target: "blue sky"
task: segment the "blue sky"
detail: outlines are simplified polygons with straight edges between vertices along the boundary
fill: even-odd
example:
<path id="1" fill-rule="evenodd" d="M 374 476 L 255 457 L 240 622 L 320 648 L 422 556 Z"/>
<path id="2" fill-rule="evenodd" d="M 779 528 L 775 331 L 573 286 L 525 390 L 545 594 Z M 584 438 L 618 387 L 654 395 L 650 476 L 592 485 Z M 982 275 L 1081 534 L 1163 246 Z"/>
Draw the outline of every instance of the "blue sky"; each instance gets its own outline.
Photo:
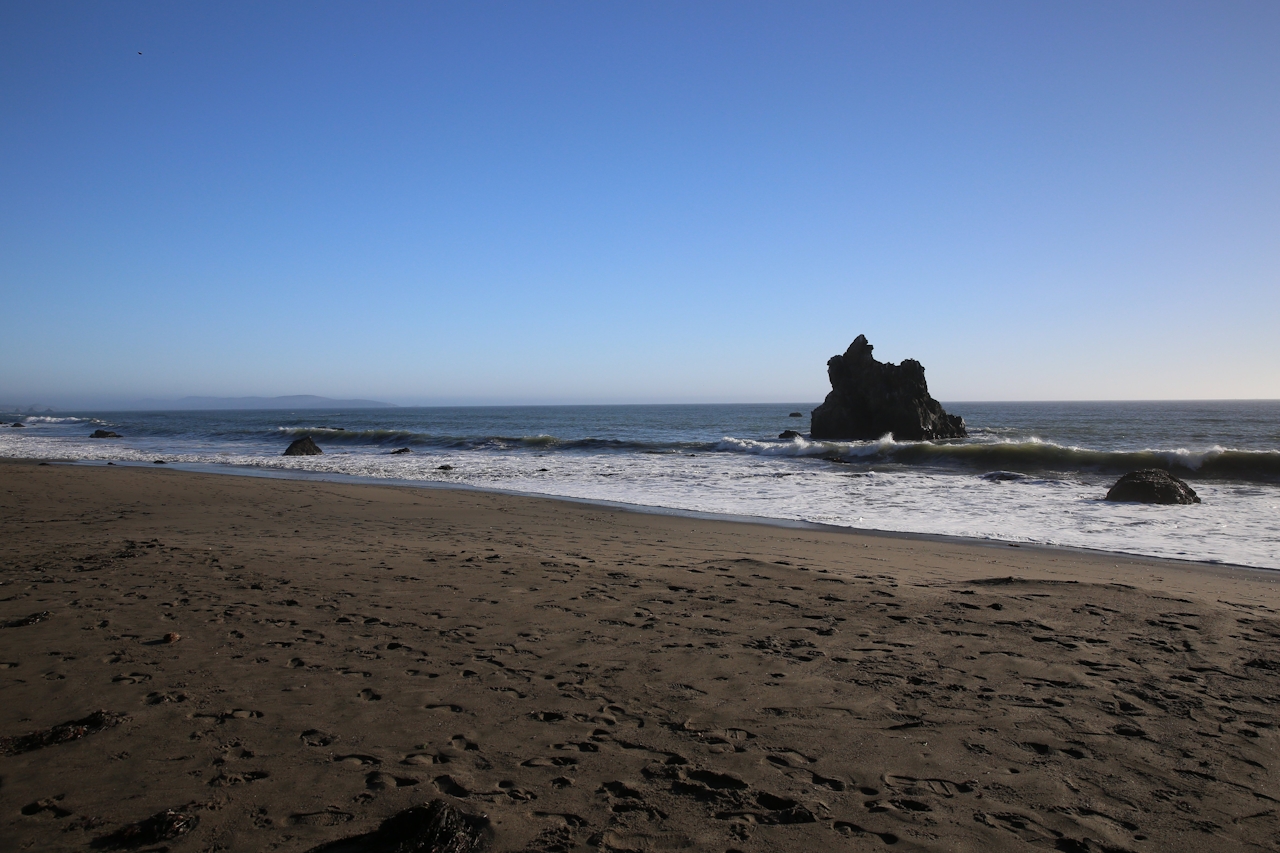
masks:
<path id="1" fill-rule="evenodd" d="M 312 393 L 418 403 L 806 401 L 825 394 L 825 360 L 864 332 L 885 360 L 920 359 L 940 400 L 1280 398 L 1280 3 L 233 3 L 4 3 L 0 13 L 0 402 L 99 405 L 143 397 Z"/>

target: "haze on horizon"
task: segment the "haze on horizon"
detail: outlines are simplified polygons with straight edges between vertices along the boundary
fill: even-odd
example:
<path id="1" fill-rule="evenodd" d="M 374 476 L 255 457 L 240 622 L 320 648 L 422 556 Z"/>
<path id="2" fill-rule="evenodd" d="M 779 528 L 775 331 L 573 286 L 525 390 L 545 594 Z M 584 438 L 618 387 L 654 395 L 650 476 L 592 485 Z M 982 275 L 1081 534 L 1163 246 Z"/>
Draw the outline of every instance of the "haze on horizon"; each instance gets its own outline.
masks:
<path id="1" fill-rule="evenodd" d="M 1280 50 L 1278 3 L 546 3 L 108 4 L 47 2 L 0 5 L 0 403 L 106 407 L 144 398 L 313 394 L 407 404 L 818 401 L 826 394 L 825 361 L 866 333 L 881 360 L 919 359 L 941 401 L 1280 398 Z"/>

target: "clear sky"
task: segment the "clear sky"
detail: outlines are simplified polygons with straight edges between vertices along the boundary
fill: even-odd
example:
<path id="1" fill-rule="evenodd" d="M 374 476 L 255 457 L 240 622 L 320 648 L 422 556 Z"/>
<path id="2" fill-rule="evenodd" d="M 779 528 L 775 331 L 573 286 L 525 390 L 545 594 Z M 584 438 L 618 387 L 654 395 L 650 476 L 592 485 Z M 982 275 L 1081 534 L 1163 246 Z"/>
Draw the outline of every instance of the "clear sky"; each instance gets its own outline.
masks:
<path id="1" fill-rule="evenodd" d="M 864 332 L 882 359 L 923 361 L 934 396 L 944 400 L 1280 398 L 1280 2 L 837 2 L 0 3 L 0 402 L 97 405 L 142 397 L 310 393 L 416 403 L 805 401 L 826 394 L 825 361 Z"/>

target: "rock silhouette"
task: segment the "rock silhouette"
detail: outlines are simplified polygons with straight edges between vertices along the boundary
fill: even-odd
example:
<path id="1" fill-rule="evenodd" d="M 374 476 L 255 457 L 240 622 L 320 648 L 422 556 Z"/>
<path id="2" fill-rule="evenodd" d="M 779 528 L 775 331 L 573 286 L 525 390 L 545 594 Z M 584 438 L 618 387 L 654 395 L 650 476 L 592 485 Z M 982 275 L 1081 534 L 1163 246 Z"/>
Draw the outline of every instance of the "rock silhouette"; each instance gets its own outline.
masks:
<path id="1" fill-rule="evenodd" d="M 313 439 L 309 435 L 293 441 L 283 453 L 284 456 L 303 456 L 320 455 L 324 453 L 315 443 Z"/>
<path id="2" fill-rule="evenodd" d="M 90 438 L 121 438 L 121 435 L 113 431 L 99 429 L 94 431 L 90 436 Z"/>
<path id="3" fill-rule="evenodd" d="M 1145 469 L 1127 473 L 1118 480 L 1107 493 L 1105 500 L 1117 502 L 1136 502 L 1162 504 L 1192 504 L 1201 502 L 1195 491 L 1185 482 L 1162 469 Z"/>
<path id="4" fill-rule="evenodd" d="M 898 440 L 927 440 L 963 437 L 968 434 L 963 419 L 946 413 L 938 402 L 929 396 L 923 366 L 917 361 L 908 358 L 898 365 L 878 362 L 872 355 L 873 346 L 860 334 L 844 354 L 832 357 L 828 362 L 828 374 L 832 389 L 822 404 L 812 411 L 810 435 L 815 439 L 856 440 L 874 440 L 890 433 Z"/>

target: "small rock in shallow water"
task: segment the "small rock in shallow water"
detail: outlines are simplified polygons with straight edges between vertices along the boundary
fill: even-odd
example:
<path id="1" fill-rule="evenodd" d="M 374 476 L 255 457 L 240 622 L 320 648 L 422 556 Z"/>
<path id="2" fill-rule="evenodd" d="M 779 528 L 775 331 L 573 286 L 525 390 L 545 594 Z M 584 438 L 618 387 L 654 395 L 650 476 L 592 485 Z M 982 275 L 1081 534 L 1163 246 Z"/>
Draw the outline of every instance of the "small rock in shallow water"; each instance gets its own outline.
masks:
<path id="1" fill-rule="evenodd" d="M 438 470 L 444 471 L 448 471 L 453 470 L 453 466 L 448 464 L 438 466 Z"/>
<path id="2" fill-rule="evenodd" d="M 1146 469 L 1128 473 L 1121 477 L 1111 488 L 1105 497 L 1106 501 L 1121 502 L 1137 502 L 1161 504 L 1195 504 L 1201 502 L 1194 490 L 1183 481 L 1162 469 Z"/>
<path id="3" fill-rule="evenodd" d="M 89 437 L 92 438 L 121 438 L 121 435 L 113 431 L 99 429 L 94 431 Z"/>
<path id="4" fill-rule="evenodd" d="M 405 447 L 404 447 L 390 451 L 391 455 L 404 454 L 408 454 L 413 452 L 411 448 Z"/>
<path id="5" fill-rule="evenodd" d="M 317 446 L 312 438 L 308 435 L 293 441 L 283 453 L 284 456 L 299 456 L 322 455 L 323 451 Z"/>

